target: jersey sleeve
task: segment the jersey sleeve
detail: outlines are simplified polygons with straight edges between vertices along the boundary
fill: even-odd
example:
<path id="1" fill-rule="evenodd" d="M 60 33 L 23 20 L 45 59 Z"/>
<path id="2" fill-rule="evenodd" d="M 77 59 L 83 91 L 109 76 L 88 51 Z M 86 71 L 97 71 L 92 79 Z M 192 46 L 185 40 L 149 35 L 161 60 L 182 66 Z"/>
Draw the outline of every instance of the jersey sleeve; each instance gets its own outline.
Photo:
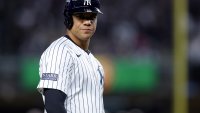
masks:
<path id="1" fill-rule="evenodd" d="M 39 65 L 39 72 L 40 78 L 39 83 L 37 89 L 38 87 L 39 93 L 40 91 L 43 95 L 43 89 L 46 88 L 56 89 L 60 90 L 66 94 L 67 94 L 67 90 L 69 86 L 69 83 L 73 68 L 73 59 L 69 53 L 65 46 L 57 45 L 53 45 L 55 46 L 51 46 L 42 54 Z"/>

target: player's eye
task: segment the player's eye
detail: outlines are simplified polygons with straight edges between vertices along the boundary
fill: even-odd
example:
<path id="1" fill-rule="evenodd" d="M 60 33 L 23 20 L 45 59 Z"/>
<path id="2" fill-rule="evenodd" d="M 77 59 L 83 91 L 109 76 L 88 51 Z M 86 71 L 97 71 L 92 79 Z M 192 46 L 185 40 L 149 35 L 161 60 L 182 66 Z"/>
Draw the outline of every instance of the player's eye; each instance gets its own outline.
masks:
<path id="1" fill-rule="evenodd" d="M 85 20 L 94 20 L 97 16 L 97 14 L 95 13 L 76 13 L 73 15 L 80 19 Z"/>

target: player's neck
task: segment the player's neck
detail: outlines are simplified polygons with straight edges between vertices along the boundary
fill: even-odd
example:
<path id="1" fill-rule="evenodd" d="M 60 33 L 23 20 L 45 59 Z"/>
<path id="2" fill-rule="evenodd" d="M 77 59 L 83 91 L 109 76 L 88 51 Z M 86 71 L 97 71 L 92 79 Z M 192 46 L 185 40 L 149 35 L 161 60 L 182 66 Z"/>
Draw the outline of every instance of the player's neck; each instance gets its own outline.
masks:
<path id="1" fill-rule="evenodd" d="M 75 42 L 77 45 L 85 51 L 88 51 L 89 45 L 90 40 L 84 41 L 82 41 L 78 40 L 77 43 Z"/>
<path id="2" fill-rule="evenodd" d="M 85 51 L 88 51 L 90 40 L 91 39 L 85 40 L 81 40 L 70 33 L 69 32 L 65 35 L 69 35 L 68 36 L 72 41 L 74 43 Z"/>

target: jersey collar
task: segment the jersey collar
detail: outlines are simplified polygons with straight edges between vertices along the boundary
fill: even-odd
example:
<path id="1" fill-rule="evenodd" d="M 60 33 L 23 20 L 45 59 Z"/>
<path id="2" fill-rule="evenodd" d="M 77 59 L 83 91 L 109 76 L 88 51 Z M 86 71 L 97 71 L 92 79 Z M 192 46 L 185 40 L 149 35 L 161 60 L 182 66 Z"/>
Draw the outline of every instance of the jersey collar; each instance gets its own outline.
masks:
<path id="1" fill-rule="evenodd" d="M 80 54 L 87 53 L 89 55 L 91 52 L 88 50 L 86 51 L 79 47 L 68 35 L 65 35 L 64 37 L 70 40 L 71 43 L 73 47 L 74 51 L 76 54 Z"/>

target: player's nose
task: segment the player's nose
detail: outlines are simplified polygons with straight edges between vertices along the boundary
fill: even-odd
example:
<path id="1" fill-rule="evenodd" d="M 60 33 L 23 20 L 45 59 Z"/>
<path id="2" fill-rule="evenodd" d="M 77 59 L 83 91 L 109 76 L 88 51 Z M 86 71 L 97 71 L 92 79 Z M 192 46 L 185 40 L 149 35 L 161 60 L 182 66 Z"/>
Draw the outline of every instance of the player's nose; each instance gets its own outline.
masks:
<path id="1" fill-rule="evenodd" d="M 92 20 L 85 20 L 84 23 L 84 25 L 91 26 L 89 25 L 93 24 L 94 21 Z"/>

